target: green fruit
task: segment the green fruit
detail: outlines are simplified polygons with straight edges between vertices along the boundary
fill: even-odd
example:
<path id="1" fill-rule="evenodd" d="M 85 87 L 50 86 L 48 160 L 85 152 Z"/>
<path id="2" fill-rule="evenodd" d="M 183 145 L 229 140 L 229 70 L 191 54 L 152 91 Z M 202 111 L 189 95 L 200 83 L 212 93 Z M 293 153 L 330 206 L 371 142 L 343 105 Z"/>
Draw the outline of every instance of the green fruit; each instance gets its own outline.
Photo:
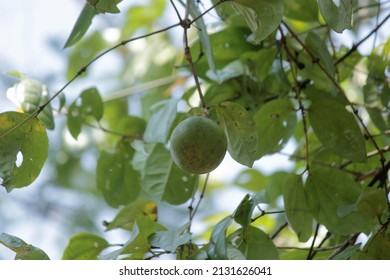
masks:
<path id="1" fill-rule="evenodd" d="M 191 173 L 201 174 L 210 172 L 219 166 L 225 155 L 227 148 L 227 141 L 224 132 L 220 126 L 209 118 L 196 116 L 194 117 L 190 117 L 179 123 L 173 131 L 170 140 L 170 149 L 173 160 L 180 168 Z"/>

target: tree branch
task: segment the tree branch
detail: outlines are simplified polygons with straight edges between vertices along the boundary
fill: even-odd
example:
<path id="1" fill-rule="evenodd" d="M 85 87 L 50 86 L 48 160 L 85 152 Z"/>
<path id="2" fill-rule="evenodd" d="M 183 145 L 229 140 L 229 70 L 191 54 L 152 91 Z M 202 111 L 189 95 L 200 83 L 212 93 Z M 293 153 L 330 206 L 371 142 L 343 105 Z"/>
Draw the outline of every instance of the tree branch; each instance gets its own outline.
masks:
<path id="1" fill-rule="evenodd" d="M 384 24 L 390 17 L 390 12 L 373 30 L 358 42 L 353 45 L 351 49 L 338 59 L 334 64 L 335 65 L 337 65 L 343 61 L 354 52 L 358 49 L 358 47 L 362 44 L 369 38 L 378 31 L 380 27 L 384 25 Z"/>

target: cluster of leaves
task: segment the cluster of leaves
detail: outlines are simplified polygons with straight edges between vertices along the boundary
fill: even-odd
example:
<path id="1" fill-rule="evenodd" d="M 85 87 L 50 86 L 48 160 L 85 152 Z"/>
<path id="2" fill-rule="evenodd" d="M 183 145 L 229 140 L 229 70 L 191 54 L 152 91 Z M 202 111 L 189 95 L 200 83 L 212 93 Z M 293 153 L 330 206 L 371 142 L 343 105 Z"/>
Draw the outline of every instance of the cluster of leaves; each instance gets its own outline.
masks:
<path id="1" fill-rule="evenodd" d="M 144 6 L 134 6 L 129 9 L 129 22 L 121 28 L 121 42 L 102 53 L 108 46 L 99 33 L 86 34 L 93 17 L 101 13 L 118 13 L 117 1 L 89 1 L 85 6 L 65 46 L 74 48 L 69 59 L 68 77 L 71 82 L 87 71 L 89 66 L 104 54 L 117 50 L 129 66 L 120 75 L 133 77 L 131 82 L 157 81 L 140 94 L 138 113 L 133 113 L 129 103 L 115 97 L 103 98 L 96 86 L 82 91 L 76 100 L 66 107 L 62 101 L 59 111 L 66 114 L 67 128 L 74 139 L 87 131 L 100 130 L 104 135 L 95 144 L 101 149 L 96 156 L 96 188 L 109 206 L 119 210 L 112 222 L 105 222 L 106 230 L 123 229 L 130 233 L 126 244 L 111 244 L 102 236 L 90 233 L 80 233 L 73 236 L 63 254 L 63 259 L 134 259 L 153 258 L 163 254 L 176 254 L 176 259 L 298 259 L 302 258 L 357 259 L 390 259 L 390 241 L 388 188 L 387 184 L 389 131 L 388 107 L 390 99 L 389 72 L 390 37 L 364 57 L 356 48 L 377 32 L 390 16 L 379 21 L 380 12 L 372 17 L 375 25 L 367 36 L 350 48 L 338 43 L 338 34 L 348 29 L 357 30 L 363 23 L 359 21 L 360 11 L 381 11 L 380 4 L 359 7 L 359 1 L 340 1 L 339 6 L 330 0 L 307 1 L 301 0 L 237 0 L 229 1 L 213 0 L 211 8 L 202 12 L 201 1 L 171 1 L 172 6 L 181 4 L 194 21 L 189 20 L 191 26 L 197 25 L 197 39 L 188 46 L 193 61 L 189 67 L 178 67 L 175 72 L 180 73 L 162 87 L 159 79 L 175 69 L 179 57 L 169 54 L 173 46 L 168 44 L 167 30 L 183 27 L 186 36 L 189 21 L 181 20 L 167 28 L 156 31 L 150 20 L 140 20 L 147 16 L 154 20 L 160 17 L 167 1 L 154 0 Z M 228 153 L 237 162 L 247 167 L 233 182 L 248 192 L 234 212 L 219 220 L 209 231 L 205 244 L 200 244 L 191 231 L 192 221 L 200 204 L 194 205 L 196 194 L 202 198 L 210 182 L 205 178 L 181 170 L 174 164 L 169 152 L 169 137 L 172 130 L 182 119 L 206 109 L 224 130 L 228 141 Z M 20 82 L 9 90 L 10 95 L 18 97 L 23 113 L 7 112 L 0 114 L 0 176 L 7 191 L 29 185 L 37 178 L 48 154 L 48 139 L 45 129 L 54 129 L 53 115 L 46 87 L 38 82 L 19 75 Z M 295 162 L 293 170 L 265 176 L 252 167 L 255 162 L 267 155 L 281 153 L 288 141 L 296 146 L 295 152 L 284 156 Z M 163 201 L 173 207 L 189 202 L 189 220 L 167 228 L 158 221 L 157 210 Z M 154 71 L 139 71 L 138 60 L 123 46 L 142 39 L 149 45 L 141 56 L 143 65 Z M 16 252 L 18 259 L 28 251 L 26 243 L 4 233 L 0 242 Z M 205 19 L 209 12 L 217 12 L 218 19 L 213 32 L 208 31 Z M 192 76 L 201 79 L 203 94 L 197 86 L 185 88 Z M 298 246 L 310 241 L 310 247 L 285 246 L 288 238 L 298 238 Z M 360 234 L 371 236 L 364 246 L 355 242 Z M 154 56 L 165 49 L 168 57 L 161 63 Z M 200 95 L 205 106 L 193 107 L 193 99 Z M 151 31 L 145 36 L 128 38 L 141 29 Z M 128 93 L 120 94 L 134 102 L 131 88 Z M 182 64 L 186 66 L 188 57 L 183 51 Z M 34 247 L 34 254 L 47 257 Z M 319 243 L 321 229 L 327 232 Z M 186 112 L 177 111 L 184 104 Z M 117 250 L 109 250 L 113 246 L 119 246 Z M 203 183 L 204 189 L 196 192 Z"/>

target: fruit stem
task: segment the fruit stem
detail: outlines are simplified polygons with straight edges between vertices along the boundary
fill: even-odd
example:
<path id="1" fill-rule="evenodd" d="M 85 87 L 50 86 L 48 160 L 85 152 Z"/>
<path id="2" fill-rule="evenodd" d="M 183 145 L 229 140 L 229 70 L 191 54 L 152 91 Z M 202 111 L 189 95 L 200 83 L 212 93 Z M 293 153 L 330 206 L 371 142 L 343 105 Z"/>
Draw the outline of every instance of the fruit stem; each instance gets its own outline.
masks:
<path id="1" fill-rule="evenodd" d="M 184 50 L 184 54 L 190 66 L 192 75 L 193 75 L 197 90 L 200 99 L 202 110 L 206 116 L 209 116 L 210 114 L 205 101 L 202 91 L 200 83 L 193 61 L 191 51 L 189 46 L 188 39 L 187 31 L 191 26 L 193 22 L 189 18 L 190 10 L 190 6 L 191 2 L 188 0 L 186 2 L 186 6 L 185 17 L 181 22 L 181 26 L 183 27 L 184 31 L 183 36 Z"/>

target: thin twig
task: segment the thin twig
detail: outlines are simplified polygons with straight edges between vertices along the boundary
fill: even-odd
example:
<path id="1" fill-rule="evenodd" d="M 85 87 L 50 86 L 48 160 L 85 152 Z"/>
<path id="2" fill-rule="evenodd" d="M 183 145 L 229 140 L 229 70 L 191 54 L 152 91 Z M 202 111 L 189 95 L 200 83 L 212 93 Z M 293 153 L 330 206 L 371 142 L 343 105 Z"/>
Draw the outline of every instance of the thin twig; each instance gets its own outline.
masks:
<path id="1" fill-rule="evenodd" d="M 32 113 L 21 122 L 16 125 L 1 135 L 0 136 L 0 140 L 16 130 L 27 122 L 33 118 L 38 116 L 45 108 L 49 104 L 57 97 L 74 81 L 79 77 L 95 62 L 108 53 L 118 48 L 136 40 L 145 38 L 161 33 L 165 32 L 171 29 L 181 25 L 180 21 L 179 23 L 174 24 L 147 34 L 131 38 L 123 41 L 104 51 L 95 57 L 85 65 L 79 69 L 75 75 L 61 88 L 50 98 L 44 103 L 37 108 L 37 110 Z"/>
<path id="2" fill-rule="evenodd" d="M 356 240 L 360 233 L 355 233 L 342 244 L 341 245 L 339 248 L 328 257 L 329 260 L 333 259 L 339 254 L 347 248 L 352 245 L 355 244 Z"/>
<path id="3" fill-rule="evenodd" d="M 332 235 L 329 231 L 328 231 L 324 238 L 322 240 L 317 247 L 318 248 L 313 249 L 312 256 L 311 254 L 311 259 L 313 259 L 318 251 L 324 244 Z"/>
<path id="4" fill-rule="evenodd" d="M 184 30 L 183 34 L 184 54 L 187 61 L 190 67 L 192 75 L 193 75 L 198 94 L 203 112 L 207 115 L 209 115 L 209 112 L 202 91 L 199 79 L 194 65 L 192 56 L 191 51 L 189 46 L 188 33 L 188 29 L 192 26 L 192 22 L 189 18 L 191 0 L 187 0 L 186 3 L 185 16 L 183 20 L 181 20 L 181 25 Z"/>
<path id="5" fill-rule="evenodd" d="M 275 239 L 279 234 L 282 230 L 288 226 L 288 222 L 286 222 L 282 224 L 270 237 L 270 239 Z"/>
<path id="6" fill-rule="evenodd" d="M 301 96 L 301 91 L 302 87 L 299 81 L 298 80 L 296 71 L 293 71 L 297 68 L 293 67 L 293 61 L 299 69 L 300 66 L 299 63 L 295 57 L 291 54 L 290 50 L 287 45 L 286 38 L 282 28 L 280 27 L 279 26 L 279 31 L 281 35 L 282 39 L 281 38 L 282 43 L 287 55 L 287 59 L 290 65 L 291 73 L 294 80 L 294 84 L 293 89 L 295 93 L 295 98 L 296 98 L 298 102 L 299 110 L 301 112 L 303 128 L 304 135 L 305 139 L 306 155 L 306 170 L 310 170 L 309 149 L 308 129 L 306 128 L 308 127 L 306 117 L 306 110 L 303 104 L 303 102 Z"/>
<path id="7" fill-rule="evenodd" d="M 307 260 L 311 260 L 313 258 L 314 246 L 317 238 L 320 225 L 321 224 L 317 223 L 313 239 L 307 256 Z"/>

